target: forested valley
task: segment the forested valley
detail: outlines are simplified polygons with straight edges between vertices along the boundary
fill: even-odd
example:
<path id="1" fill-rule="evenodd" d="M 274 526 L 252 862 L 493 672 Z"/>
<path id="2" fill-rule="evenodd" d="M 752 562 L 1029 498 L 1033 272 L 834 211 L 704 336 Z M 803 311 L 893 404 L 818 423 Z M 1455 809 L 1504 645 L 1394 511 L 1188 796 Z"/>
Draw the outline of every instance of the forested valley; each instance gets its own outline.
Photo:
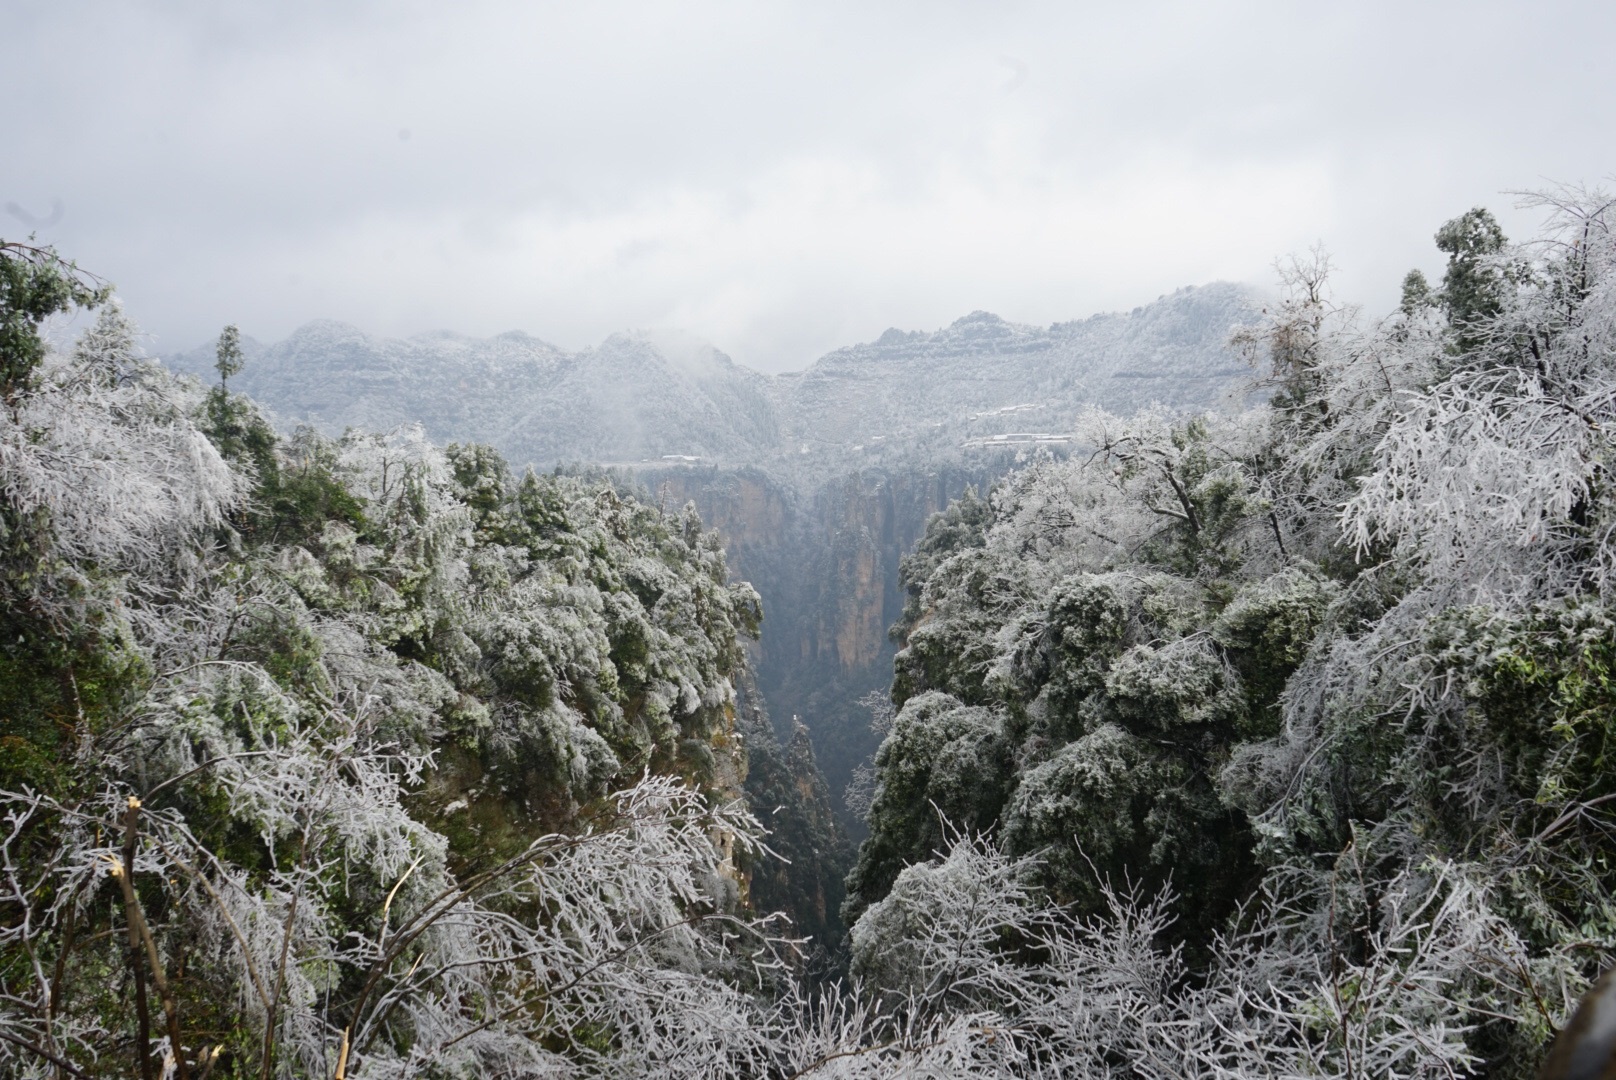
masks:
<path id="1" fill-rule="evenodd" d="M 1283 262 L 1279 295 L 1229 337 L 1254 386 L 1221 408 L 1079 409 L 1069 433 L 933 515 L 904 563 L 890 692 L 871 711 L 879 747 L 852 800 L 868 829 L 846 881 L 835 943 L 835 890 L 824 889 L 827 794 L 802 728 L 780 747 L 747 663 L 769 614 L 702 519 L 605 470 L 515 468 L 488 445 L 432 442 L 417 428 L 283 431 L 232 385 L 248 359 L 233 327 L 219 337 L 206 381 L 152 361 L 110 288 L 45 247 L 0 245 L 0 1074 L 22 1077 L 1141 1077 L 1528 1077 L 1616 945 L 1616 774 L 1608 758 L 1616 729 L 1616 223 L 1606 194 L 1562 188 L 1533 198 L 1547 222 L 1536 238 L 1512 244 L 1484 209 L 1442 225 L 1443 280 L 1409 274 L 1398 310 L 1372 315 L 1334 300 L 1323 255 Z M 70 345 L 49 333 L 71 315 L 83 330 Z"/>

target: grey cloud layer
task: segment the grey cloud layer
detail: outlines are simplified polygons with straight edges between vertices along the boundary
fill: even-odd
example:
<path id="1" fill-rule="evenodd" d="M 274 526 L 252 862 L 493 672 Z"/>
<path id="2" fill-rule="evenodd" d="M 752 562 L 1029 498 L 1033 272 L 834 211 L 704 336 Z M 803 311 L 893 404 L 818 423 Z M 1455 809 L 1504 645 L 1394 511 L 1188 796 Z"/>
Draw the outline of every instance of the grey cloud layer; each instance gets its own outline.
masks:
<path id="1" fill-rule="evenodd" d="M 168 345 L 190 345 L 230 320 L 267 339 L 320 315 L 396 335 L 442 326 L 483 334 L 519 326 L 573 348 L 627 327 L 682 326 L 759 368 L 799 367 L 831 345 L 872 337 L 887 325 L 933 328 L 977 307 L 1038 324 L 1138 303 L 1181 284 L 1223 277 L 1264 282 L 1273 257 L 1321 239 L 1338 255 L 1344 292 L 1384 305 L 1409 264 L 1436 265 L 1427 239 L 1439 221 L 1479 201 L 1508 211 L 1500 191 L 1552 178 L 1595 182 L 1612 170 L 1610 33 L 1616 18 L 1601 4 L 1340 4 L 1310 12 L 1289 4 L 989 5 L 713 4 L 20 5 L 10 16 L 14 84 L 31 88 L 27 106 L 6 115 L 0 199 L 42 223 L 40 235 L 119 282 L 134 313 Z M 23 218 L 6 215 L 0 234 L 27 232 Z"/>

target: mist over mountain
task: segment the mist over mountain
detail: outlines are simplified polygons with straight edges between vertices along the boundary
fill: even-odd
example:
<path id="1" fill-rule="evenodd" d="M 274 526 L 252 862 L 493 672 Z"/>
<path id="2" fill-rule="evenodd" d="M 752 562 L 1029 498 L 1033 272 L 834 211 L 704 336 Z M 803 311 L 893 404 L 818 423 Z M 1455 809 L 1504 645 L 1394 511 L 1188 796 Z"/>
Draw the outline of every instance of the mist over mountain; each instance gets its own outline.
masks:
<path id="1" fill-rule="evenodd" d="M 351 426 L 383 431 L 405 423 L 420 423 L 431 437 L 497 445 L 516 463 L 546 464 L 560 460 L 633 460 L 673 453 L 742 461 L 775 440 L 774 406 L 767 377 L 738 366 L 710 346 L 675 335 L 614 335 L 595 348 L 571 354 L 518 330 L 481 340 L 441 331 L 401 340 L 371 337 L 344 323 L 322 320 L 307 324 L 279 343 L 243 342 L 248 365 L 235 385 L 268 406 L 284 425 L 306 424 L 332 434 Z M 167 359 L 172 367 L 208 378 L 213 360 L 212 344 Z"/>
<path id="2" fill-rule="evenodd" d="M 801 373 L 779 376 L 790 435 L 811 448 L 925 437 L 938 425 L 969 437 L 960 422 L 975 422 L 974 435 L 1061 430 L 1072 409 L 1089 404 L 1126 415 L 1154 401 L 1177 406 L 1205 406 L 1250 378 L 1224 348 L 1231 328 L 1252 317 L 1257 297 L 1243 286 L 1221 283 L 1177 291 L 1129 313 L 1103 314 L 1041 328 L 1012 323 L 984 311 L 976 311 L 933 333 L 889 329 L 875 341 L 835 350 Z"/>
<path id="3" fill-rule="evenodd" d="M 342 322 L 312 321 L 279 343 L 243 342 L 248 366 L 233 384 L 272 410 L 282 425 L 308 424 L 333 435 L 351 426 L 380 430 L 418 421 L 432 439 L 488 442 L 518 465 L 581 461 L 627 463 L 691 458 L 722 465 L 778 465 L 793 474 L 837 472 L 869 459 L 893 442 L 937 451 L 985 435 L 1060 432 L 1074 410 L 1090 404 L 1125 414 L 1153 401 L 1180 406 L 1209 406 L 1248 377 L 1224 348 L 1231 327 L 1252 317 L 1256 296 L 1244 286 L 1221 283 L 1178 291 L 1129 313 L 1105 314 L 1043 328 L 1016 324 L 979 310 L 936 332 L 888 330 L 875 341 L 835 350 L 800 372 L 772 376 L 751 370 L 700 340 L 668 331 L 615 334 L 594 348 L 569 353 L 519 330 L 481 339 L 441 331 L 401 340 L 372 337 Z M 171 367 L 211 379 L 212 344 L 165 358 Z"/>

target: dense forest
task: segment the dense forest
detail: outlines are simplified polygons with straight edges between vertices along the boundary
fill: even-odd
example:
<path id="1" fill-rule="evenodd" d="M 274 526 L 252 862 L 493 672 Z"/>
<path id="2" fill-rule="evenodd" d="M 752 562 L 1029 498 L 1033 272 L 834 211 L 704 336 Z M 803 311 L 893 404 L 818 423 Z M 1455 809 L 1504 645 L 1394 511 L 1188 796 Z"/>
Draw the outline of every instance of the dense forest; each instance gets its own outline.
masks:
<path id="1" fill-rule="evenodd" d="M 149 359 L 104 283 L 41 248 L 0 247 L 0 1071 L 23 1077 L 762 1076 L 1529 1076 L 1572 1005 L 1616 948 L 1616 244 L 1606 196 L 1571 190 L 1541 196 L 1543 234 L 1512 245 L 1485 210 L 1449 221 L 1436 236 L 1448 269 L 1439 283 L 1411 273 L 1399 309 L 1378 319 L 1331 300 L 1327 259 L 1292 260 L 1280 296 L 1232 345 L 1262 386 L 1251 408 L 1087 412 L 1072 433 L 1074 451 L 1038 459 L 932 518 L 905 565 L 890 711 L 868 776 L 868 831 L 846 885 L 840 958 L 814 952 L 801 911 L 828 926 L 835 889 L 798 904 L 797 923 L 768 910 L 808 879 L 800 819 L 772 820 L 760 799 L 798 791 L 797 806 L 824 806 L 805 739 L 774 745 L 766 720 L 751 719 L 745 646 L 765 613 L 693 510 L 670 511 L 601 475 L 519 474 L 478 445 L 433 446 L 418 431 L 279 432 L 231 390 L 243 352 L 232 328 L 215 348 L 217 383 L 174 375 Z M 44 332 L 74 312 L 87 328 L 70 348 Z"/>

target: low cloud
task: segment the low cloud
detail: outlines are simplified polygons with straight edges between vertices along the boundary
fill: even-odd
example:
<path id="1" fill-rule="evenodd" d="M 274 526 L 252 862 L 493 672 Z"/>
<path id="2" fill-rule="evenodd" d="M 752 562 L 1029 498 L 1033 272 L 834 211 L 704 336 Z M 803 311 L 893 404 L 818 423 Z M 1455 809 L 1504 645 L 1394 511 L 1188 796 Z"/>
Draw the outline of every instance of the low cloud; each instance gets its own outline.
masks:
<path id="1" fill-rule="evenodd" d="M 230 321 L 267 340 L 313 317 L 336 317 L 388 335 L 446 327 L 477 334 L 520 328 L 573 349 L 625 328 L 679 327 L 762 369 L 798 368 L 835 345 L 872 338 L 888 325 L 931 329 L 977 307 L 1036 324 L 1139 304 L 1179 285 L 1228 278 L 1267 283 L 1273 258 L 1322 239 L 1342 269 L 1338 292 L 1383 308 L 1409 266 L 1441 267 L 1428 238 L 1442 219 L 1483 202 L 1525 232 L 1502 190 L 1554 180 L 1598 181 L 1613 168 L 1611 64 L 1600 47 L 1616 24 L 1605 5 L 1365 4 L 1309 13 L 1282 4 L 1145 4 L 1086 12 L 1073 5 L 654 5 L 183 5 L 147 3 L 97 9 L 36 4 L 10 18 L 15 82 L 42 89 L 5 121 L 4 236 L 31 231 L 119 284 L 133 313 L 168 347 L 190 347 Z"/>

